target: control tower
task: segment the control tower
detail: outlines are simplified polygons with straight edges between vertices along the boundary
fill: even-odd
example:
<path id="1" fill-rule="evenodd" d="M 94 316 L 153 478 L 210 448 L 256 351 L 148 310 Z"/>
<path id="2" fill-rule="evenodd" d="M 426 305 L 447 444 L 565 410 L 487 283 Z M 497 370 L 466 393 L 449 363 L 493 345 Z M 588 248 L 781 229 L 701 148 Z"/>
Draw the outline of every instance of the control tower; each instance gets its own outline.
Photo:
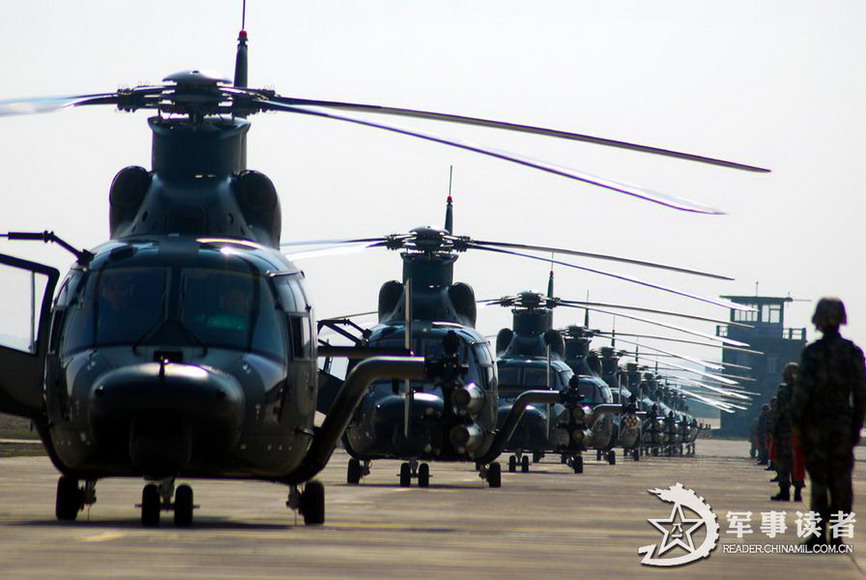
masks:
<path id="1" fill-rule="evenodd" d="M 760 351 L 764 354 L 755 354 L 739 352 L 723 347 L 722 362 L 739 366 L 727 367 L 724 372 L 755 380 L 742 382 L 747 390 L 761 393 L 754 397 L 750 410 L 733 413 L 722 413 L 719 435 L 748 437 L 751 422 L 760 412 L 761 406 L 776 394 L 784 366 L 789 362 L 799 362 L 800 354 L 806 343 L 806 328 L 784 328 L 785 305 L 793 301 L 791 297 L 735 296 L 723 296 L 730 301 L 755 308 L 755 312 L 730 311 L 730 321 L 750 325 L 754 328 L 742 328 L 737 326 L 721 325 L 717 327 L 717 335 L 748 343 L 751 349 Z"/>

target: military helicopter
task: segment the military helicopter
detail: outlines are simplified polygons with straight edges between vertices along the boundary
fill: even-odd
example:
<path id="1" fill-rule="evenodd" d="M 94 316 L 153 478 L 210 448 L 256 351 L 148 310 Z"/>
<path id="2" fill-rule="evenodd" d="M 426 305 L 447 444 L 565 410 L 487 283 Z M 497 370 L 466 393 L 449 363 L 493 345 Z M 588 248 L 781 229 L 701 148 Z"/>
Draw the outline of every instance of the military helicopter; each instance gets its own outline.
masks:
<path id="1" fill-rule="evenodd" d="M 338 397 L 339 404 L 318 430 L 312 425 L 317 387 L 314 310 L 305 291 L 302 272 L 280 254 L 280 203 L 270 178 L 246 167 L 247 116 L 264 111 L 279 111 L 344 121 L 467 149 L 687 211 L 714 214 L 718 211 L 624 184 L 431 135 L 322 111 L 335 109 L 395 115 L 493 127 L 638 150 L 752 171 L 767 171 L 757 167 L 549 129 L 416 110 L 289 97 L 247 86 L 247 34 L 239 34 L 234 82 L 197 69 L 166 76 L 164 82 L 104 93 L 0 101 L 0 117 L 106 104 L 127 112 L 155 110 L 148 122 L 152 133 L 152 168 L 129 167 L 118 172 L 110 190 L 110 240 L 91 250 L 80 250 L 51 233 L 9 232 L 8 240 L 39 240 L 58 244 L 75 254 L 75 263 L 54 296 L 58 270 L 3 254 L 0 263 L 32 281 L 33 313 L 29 342 L 0 347 L 0 411 L 31 418 L 55 466 L 62 474 L 57 487 L 56 514 L 62 520 L 74 520 L 81 509 L 95 501 L 96 481 L 106 477 L 143 477 L 149 481 L 142 492 L 141 519 L 145 525 L 158 525 L 161 510 L 173 510 L 177 525 L 190 525 L 194 506 L 192 490 L 187 484 L 175 489 L 175 478 L 256 478 L 288 484 L 290 508 L 299 508 L 308 524 L 324 522 L 324 490 L 312 477 L 323 467 L 368 384 L 380 377 L 417 381 L 427 376 L 425 363 L 417 357 L 376 359 L 358 364 Z M 132 308 L 122 315 L 111 308 Z"/>

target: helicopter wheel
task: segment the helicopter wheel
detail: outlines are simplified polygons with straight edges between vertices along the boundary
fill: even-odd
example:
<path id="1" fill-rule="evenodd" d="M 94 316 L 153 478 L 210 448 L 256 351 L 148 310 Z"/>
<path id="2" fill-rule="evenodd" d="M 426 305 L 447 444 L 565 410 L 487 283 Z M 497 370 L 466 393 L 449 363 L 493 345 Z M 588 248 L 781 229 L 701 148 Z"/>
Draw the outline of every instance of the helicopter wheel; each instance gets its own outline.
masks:
<path id="1" fill-rule="evenodd" d="M 79 480 L 65 475 L 59 478 L 57 486 L 56 499 L 56 508 L 55 512 L 57 520 L 66 521 L 74 521 L 84 504 L 83 499 L 83 493 L 79 486 Z"/>
<path id="2" fill-rule="evenodd" d="M 579 455 L 572 458 L 572 467 L 575 474 L 579 474 L 583 473 L 584 468 L 583 461 L 583 457 Z"/>
<path id="3" fill-rule="evenodd" d="M 501 465 L 497 462 L 489 464 L 488 468 L 487 477 L 488 483 L 491 488 L 501 488 Z"/>
<path id="4" fill-rule="evenodd" d="M 521 470 L 524 474 L 529 472 L 529 456 L 524 455 L 522 458 L 521 463 Z"/>
<path id="5" fill-rule="evenodd" d="M 632 452 L 632 457 L 634 461 L 639 461 L 640 459 L 640 453 L 639 449 L 634 449 Z"/>
<path id="6" fill-rule="evenodd" d="M 512 456 L 509 457 L 508 464 L 508 470 L 511 474 L 512 473 L 516 472 L 516 463 L 517 465 L 516 457 L 512 455 Z"/>
<path id="7" fill-rule="evenodd" d="M 323 484 L 317 480 L 312 480 L 306 483 L 305 488 L 300 497 L 299 510 L 304 519 L 305 525 L 320 525 L 324 523 L 325 519 L 325 492 Z"/>
<path id="8" fill-rule="evenodd" d="M 430 477 L 430 469 L 428 463 L 423 463 L 419 465 L 417 477 L 418 477 L 418 487 L 425 488 L 429 487 Z"/>
<path id="9" fill-rule="evenodd" d="M 616 453 L 614 450 L 610 450 L 607 454 L 607 460 L 610 465 L 615 465 L 616 463 Z"/>
<path id="10" fill-rule="evenodd" d="M 537 451 L 532 453 L 532 462 L 535 463 L 539 463 L 544 456 L 544 453 L 539 451 Z"/>
<path id="11" fill-rule="evenodd" d="M 568 458 L 565 454 L 561 454 L 560 458 L 561 460 L 561 464 L 568 464 Z"/>
<path id="12" fill-rule="evenodd" d="M 144 527 L 157 527 L 160 522 L 161 500 L 159 490 L 156 484 L 151 483 L 146 485 L 143 489 L 141 507 L 141 522 Z"/>
<path id="13" fill-rule="evenodd" d="M 185 484 L 178 487 L 175 493 L 174 506 L 174 522 L 176 527 L 188 527 L 192 526 L 194 505 L 193 500 L 193 489 L 188 485 Z"/>
<path id="14" fill-rule="evenodd" d="M 408 462 L 401 463 L 399 478 L 399 485 L 402 487 L 411 487 L 411 468 Z"/>
<path id="15" fill-rule="evenodd" d="M 350 458 L 348 463 L 347 476 L 347 484 L 357 484 L 360 482 L 362 475 L 362 468 L 359 460 L 354 458 Z"/>
<path id="16" fill-rule="evenodd" d="M 598 449 L 596 452 L 597 458 L 596 458 L 599 462 L 602 458 L 602 455 L 603 453 L 601 449 Z"/>

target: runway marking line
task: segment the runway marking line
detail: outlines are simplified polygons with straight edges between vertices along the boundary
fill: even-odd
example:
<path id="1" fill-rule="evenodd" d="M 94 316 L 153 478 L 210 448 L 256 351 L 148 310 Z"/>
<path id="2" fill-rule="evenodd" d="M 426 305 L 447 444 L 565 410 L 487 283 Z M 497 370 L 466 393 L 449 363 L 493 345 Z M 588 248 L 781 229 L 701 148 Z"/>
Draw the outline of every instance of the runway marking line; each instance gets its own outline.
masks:
<path id="1" fill-rule="evenodd" d="M 127 533 L 116 531 L 108 531 L 105 532 L 82 538 L 78 541 L 87 542 L 103 542 L 118 539 L 125 536 Z"/>

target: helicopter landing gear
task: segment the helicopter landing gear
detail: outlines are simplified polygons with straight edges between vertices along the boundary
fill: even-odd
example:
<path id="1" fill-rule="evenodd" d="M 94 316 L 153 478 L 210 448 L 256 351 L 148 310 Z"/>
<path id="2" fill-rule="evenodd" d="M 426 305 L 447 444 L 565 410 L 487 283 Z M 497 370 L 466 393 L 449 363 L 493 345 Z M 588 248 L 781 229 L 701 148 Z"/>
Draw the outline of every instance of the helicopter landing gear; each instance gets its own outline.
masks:
<path id="1" fill-rule="evenodd" d="M 607 455 L 607 460 L 610 465 L 615 465 L 616 463 L 616 454 L 615 450 L 609 450 L 606 455 Z"/>
<path id="2" fill-rule="evenodd" d="M 567 457 L 566 462 L 567 465 L 572 468 L 572 469 L 575 474 L 579 474 L 583 473 L 584 466 L 583 457 L 580 455 L 576 455 L 569 457 Z"/>
<path id="3" fill-rule="evenodd" d="M 639 461 L 640 459 L 640 451 L 637 447 L 630 452 L 634 461 Z"/>
<path id="4" fill-rule="evenodd" d="M 286 504 L 289 509 L 296 510 L 303 516 L 305 525 L 320 525 L 324 523 L 325 519 L 325 493 L 323 484 L 317 480 L 310 480 L 305 485 L 303 491 L 296 485 L 291 485 L 288 498 Z"/>
<path id="5" fill-rule="evenodd" d="M 409 461 L 402 463 L 400 468 L 399 477 L 400 487 L 411 487 L 411 479 L 418 479 L 418 487 L 429 487 L 429 482 L 430 476 L 429 465 L 425 463 L 419 463 L 416 458 Z"/>
<path id="6" fill-rule="evenodd" d="M 191 527 L 193 519 L 193 512 L 195 508 L 193 501 L 194 497 L 192 488 L 188 485 L 184 484 L 177 488 L 175 494 L 175 498 L 173 506 L 174 512 L 174 522 L 176 527 Z"/>
<path id="7" fill-rule="evenodd" d="M 602 451 L 601 449 L 597 449 L 596 452 L 596 459 L 597 461 L 601 461 L 603 452 Z"/>
<path id="8" fill-rule="evenodd" d="M 143 488 L 142 494 L 142 498 L 140 506 L 141 510 L 141 524 L 145 527 L 154 527 L 158 526 L 160 522 L 161 500 L 158 488 L 156 484 L 150 483 Z"/>
<path id="9" fill-rule="evenodd" d="M 417 477 L 418 479 L 418 487 L 425 488 L 429 487 L 430 477 L 430 469 L 428 463 L 423 463 L 419 465 Z"/>
<path id="10" fill-rule="evenodd" d="M 510 456 L 508 462 L 508 471 L 512 473 L 516 472 L 518 464 L 520 466 L 521 472 L 525 473 L 529 472 L 530 459 L 528 455 L 524 455 L 522 451 L 518 451 L 515 455 Z"/>
<path id="11" fill-rule="evenodd" d="M 532 461 L 533 463 L 537 463 L 541 461 L 545 454 L 541 451 L 534 451 L 532 454 Z"/>
<path id="12" fill-rule="evenodd" d="M 175 488 L 175 479 L 166 479 L 156 483 L 150 482 L 143 488 L 141 504 L 137 505 L 141 510 L 141 522 L 144 527 L 157 527 L 160 523 L 160 515 L 162 510 L 174 512 L 174 522 L 176 527 L 191 527 L 193 520 L 193 512 L 200 506 L 194 505 L 194 495 L 191 486 L 183 484 Z"/>
<path id="13" fill-rule="evenodd" d="M 501 488 L 501 464 L 497 462 L 494 462 L 486 466 L 478 466 L 479 476 L 484 480 L 486 480 L 491 488 Z"/>
<path id="14" fill-rule="evenodd" d="M 347 484 L 358 484 L 362 478 L 370 474 L 370 466 L 371 462 L 369 460 L 365 460 L 362 465 L 358 459 L 352 458 L 348 462 L 347 479 Z"/>
<path id="15" fill-rule="evenodd" d="M 56 519 L 63 521 L 74 521 L 77 517 L 78 513 L 86 506 L 93 505 L 96 501 L 95 488 L 96 480 L 86 480 L 84 488 L 80 487 L 79 482 L 76 478 L 64 475 L 59 478 L 57 486 L 55 511 Z"/>

